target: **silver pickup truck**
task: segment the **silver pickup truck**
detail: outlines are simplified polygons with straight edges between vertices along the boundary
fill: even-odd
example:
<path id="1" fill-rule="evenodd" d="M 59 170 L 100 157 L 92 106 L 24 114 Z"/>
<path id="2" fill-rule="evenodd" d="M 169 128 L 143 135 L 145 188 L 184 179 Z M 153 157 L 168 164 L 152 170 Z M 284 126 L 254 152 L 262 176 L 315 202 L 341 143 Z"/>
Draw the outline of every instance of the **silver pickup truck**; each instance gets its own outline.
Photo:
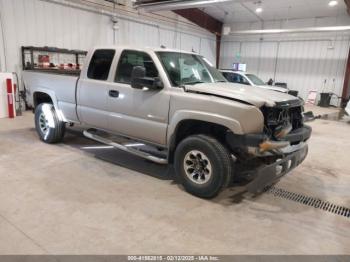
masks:
<path id="1" fill-rule="evenodd" d="M 40 139 L 47 143 L 55 143 L 63 140 L 66 124 L 82 124 L 91 128 L 84 131 L 86 137 L 131 153 L 160 164 L 173 164 L 177 178 L 188 192 L 199 197 L 212 198 L 238 177 L 245 177 L 247 190 L 254 193 L 262 192 L 266 186 L 273 184 L 304 160 L 308 152 L 307 141 L 311 134 L 311 128 L 304 125 L 302 116 L 303 104 L 298 98 L 285 94 L 227 82 L 223 76 L 203 57 L 194 53 L 171 50 L 165 48 L 153 49 L 146 48 L 138 49 L 112 46 L 94 48 L 88 55 L 80 76 L 25 70 L 23 76 L 27 94 L 27 103 L 35 109 L 35 126 Z"/>

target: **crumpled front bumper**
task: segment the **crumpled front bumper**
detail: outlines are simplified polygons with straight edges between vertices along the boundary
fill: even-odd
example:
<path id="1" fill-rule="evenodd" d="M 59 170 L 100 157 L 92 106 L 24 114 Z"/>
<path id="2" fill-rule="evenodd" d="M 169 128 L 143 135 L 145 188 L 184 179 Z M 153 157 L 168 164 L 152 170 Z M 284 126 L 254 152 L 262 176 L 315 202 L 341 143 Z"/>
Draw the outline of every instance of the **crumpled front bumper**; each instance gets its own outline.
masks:
<path id="1" fill-rule="evenodd" d="M 226 133 L 226 140 L 229 146 L 233 149 L 233 148 L 242 147 L 259 147 L 260 144 L 269 139 L 266 134 L 254 134 L 238 135 L 231 132 Z M 287 141 L 291 143 L 292 144 L 298 144 L 298 143 L 307 141 L 310 138 L 312 131 L 311 127 L 304 125 L 303 127 L 292 131 L 285 137 L 284 137 L 282 141 Z"/>
<path id="2" fill-rule="evenodd" d="M 249 176 L 251 181 L 247 186 L 247 190 L 252 193 L 260 193 L 268 186 L 272 184 L 288 173 L 301 163 L 306 158 L 308 151 L 308 146 L 306 141 L 310 138 L 312 130 L 309 126 L 305 126 L 296 130 L 295 130 L 289 134 L 281 141 L 273 141 L 271 140 L 263 134 L 236 135 L 232 133 L 228 133 L 226 137 L 227 142 L 233 151 L 238 148 L 245 149 L 248 153 L 253 155 L 257 158 L 276 157 L 277 161 L 271 164 L 256 168 L 249 171 L 250 175 Z M 266 150 L 265 146 L 266 144 L 268 148 Z"/>
<path id="3" fill-rule="evenodd" d="M 246 186 L 248 191 L 255 194 L 260 193 L 268 186 L 273 184 L 296 167 L 303 162 L 306 157 L 308 153 L 308 146 L 305 142 L 298 150 L 291 153 L 278 160 L 274 163 L 260 168 L 256 170 L 255 175 L 252 181 Z"/>

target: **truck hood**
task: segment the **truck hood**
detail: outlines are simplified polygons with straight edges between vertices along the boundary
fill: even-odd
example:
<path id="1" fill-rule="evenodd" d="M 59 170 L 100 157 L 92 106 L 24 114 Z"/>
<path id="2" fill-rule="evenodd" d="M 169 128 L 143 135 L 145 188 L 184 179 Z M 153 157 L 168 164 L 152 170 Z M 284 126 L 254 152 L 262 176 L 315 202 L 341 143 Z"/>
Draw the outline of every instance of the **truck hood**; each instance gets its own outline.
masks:
<path id="1" fill-rule="evenodd" d="M 276 91 L 284 93 L 288 93 L 289 90 L 286 88 L 281 87 L 277 86 L 264 85 L 261 85 L 257 86 L 257 87 L 270 90 Z"/>
<path id="2" fill-rule="evenodd" d="M 286 103 L 284 102 L 299 100 L 295 97 L 287 94 L 266 89 L 258 88 L 257 87 L 226 82 L 221 82 L 219 83 L 207 83 L 192 85 L 185 85 L 185 91 L 188 92 L 197 93 L 207 95 L 211 95 L 215 96 L 234 100 L 253 105 L 257 107 L 265 106 L 272 107 L 280 103 Z"/>

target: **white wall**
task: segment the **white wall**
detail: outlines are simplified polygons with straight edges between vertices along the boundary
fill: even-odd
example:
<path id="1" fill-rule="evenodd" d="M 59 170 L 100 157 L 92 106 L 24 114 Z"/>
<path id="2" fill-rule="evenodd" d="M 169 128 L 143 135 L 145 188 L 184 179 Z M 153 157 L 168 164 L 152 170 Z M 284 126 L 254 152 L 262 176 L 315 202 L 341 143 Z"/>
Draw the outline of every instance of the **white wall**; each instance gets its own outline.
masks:
<path id="1" fill-rule="evenodd" d="M 78 8 L 74 8 L 59 4 L 37 0 L 0 0 L 0 33 L 2 28 L 4 35 L 0 35 L 0 58 L 1 70 L 11 72 L 15 71 L 20 73 L 21 69 L 21 60 L 20 47 L 24 45 L 29 46 L 50 46 L 62 48 L 87 50 L 97 45 L 109 45 L 113 44 L 114 38 L 114 33 L 110 17 L 106 14 L 92 12 Z M 193 50 L 206 56 L 215 63 L 215 38 L 212 34 L 205 32 L 197 27 L 198 30 L 188 30 L 160 22 L 156 20 L 152 22 L 147 21 L 140 16 L 138 20 L 120 16 L 119 19 L 119 28 L 115 34 L 116 44 L 147 46 L 156 46 L 165 45 L 168 47 L 186 50 Z M 4 46 L 2 45 L 1 36 L 3 37 L 4 42 Z M 176 20 L 173 25 L 177 25 Z M 180 24 L 181 20 L 177 23 Z"/>
<path id="2" fill-rule="evenodd" d="M 2 20 L 1 11 L 0 14 L 0 72 L 4 72 L 5 70 L 5 53 L 4 44 L 3 31 Z"/>
<path id="3" fill-rule="evenodd" d="M 244 36 L 224 36 L 221 54 L 221 68 L 231 68 L 233 62 L 238 62 L 247 63 L 247 70 L 256 74 L 266 82 L 271 78 L 278 82 L 287 82 L 290 89 L 298 90 L 301 97 L 305 99 L 311 90 L 316 90 L 320 92 L 334 92 L 341 97 L 345 73 L 345 69 L 349 50 L 350 40 L 349 33 L 326 33 L 317 33 L 285 35 Z M 289 23 L 283 22 L 272 22 L 262 25 L 258 23 L 242 24 L 233 25 L 231 30 L 239 30 L 281 28 L 295 28 L 315 26 L 328 26 L 350 24 L 350 20 L 348 17 L 338 18 L 308 19 L 289 21 Z M 337 104 L 337 99 L 333 99 L 331 104 Z"/>

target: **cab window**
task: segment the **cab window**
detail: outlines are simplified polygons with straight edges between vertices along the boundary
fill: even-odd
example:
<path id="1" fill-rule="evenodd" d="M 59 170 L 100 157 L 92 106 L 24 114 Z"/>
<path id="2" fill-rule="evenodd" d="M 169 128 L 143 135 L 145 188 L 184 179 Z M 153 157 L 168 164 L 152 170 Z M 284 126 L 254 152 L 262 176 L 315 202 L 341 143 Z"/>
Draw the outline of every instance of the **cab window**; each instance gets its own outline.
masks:
<path id="1" fill-rule="evenodd" d="M 96 50 L 94 53 L 89 66 L 87 75 L 89 79 L 102 80 L 107 80 L 111 66 L 115 54 L 115 50 L 106 49 L 102 49 L 100 50 Z"/>
<path id="2" fill-rule="evenodd" d="M 146 53 L 137 51 L 131 51 L 127 50 L 122 52 L 118 65 L 116 74 L 115 78 L 115 82 L 129 84 L 131 83 L 131 77 L 132 71 L 135 66 L 141 66 L 145 67 L 146 71 L 146 77 L 158 77 L 158 72 L 156 67 L 153 61 L 150 56 Z"/>

